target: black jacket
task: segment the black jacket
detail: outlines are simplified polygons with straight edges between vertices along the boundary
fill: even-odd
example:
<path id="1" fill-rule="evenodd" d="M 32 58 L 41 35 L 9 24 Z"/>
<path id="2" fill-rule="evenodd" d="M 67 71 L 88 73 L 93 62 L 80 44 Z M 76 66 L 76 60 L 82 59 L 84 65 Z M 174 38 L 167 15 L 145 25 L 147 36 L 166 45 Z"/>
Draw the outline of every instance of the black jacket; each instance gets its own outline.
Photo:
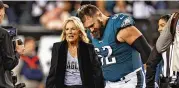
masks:
<path id="1" fill-rule="evenodd" d="M 93 45 L 85 43 L 81 41 L 79 43 L 78 53 L 79 66 L 82 82 L 82 84 L 84 88 L 104 88 L 104 84 L 102 72 L 99 61 L 98 60 L 96 53 L 95 53 Z M 51 65 L 49 74 L 47 78 L 46 87 L 47 88 L 64 88 L 64 80 L 66 67 L 67 53 L 68 46 L 66 41 L 62 41 L 64 42 L 59 42 L 54 44 L 53 46 L 52 53 Z"/>
<path id="2" fill-rule="evenodd" d="M 0 29 L 0 88 L 13 88 L 11 74 L 11 70 L 18 64 L 18 60 L 19 56 L 14 50 L 14 49 L 11 38 L 7 31 L 5 29 L 1 28 Z"/>

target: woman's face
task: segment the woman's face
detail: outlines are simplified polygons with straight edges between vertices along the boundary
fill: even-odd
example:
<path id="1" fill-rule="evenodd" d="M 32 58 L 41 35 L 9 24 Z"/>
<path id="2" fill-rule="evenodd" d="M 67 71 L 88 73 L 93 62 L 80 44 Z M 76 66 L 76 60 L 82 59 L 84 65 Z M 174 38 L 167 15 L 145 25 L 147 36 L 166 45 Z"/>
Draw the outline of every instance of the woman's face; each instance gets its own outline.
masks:
<path id="1" fill-rule="evenodd" d="M 158 26 L 158 31 L 160 32 L 164 29 L 164 25 L 165 26 L 167 22 L 165 20 L 161 19 L 160 19 L 158 23 L 159 28 Z"/>
<path id="2" fill-rule="evenodd" d="M 78 29 L 77 28 L 73 22 L 71 21 L 69 21 L 66 25 L 65 29 L 65 33 L 66 39 L 67 41 L 73 43 L 73 42 L 77 42 L 79 39 L 80 30 Z"/>

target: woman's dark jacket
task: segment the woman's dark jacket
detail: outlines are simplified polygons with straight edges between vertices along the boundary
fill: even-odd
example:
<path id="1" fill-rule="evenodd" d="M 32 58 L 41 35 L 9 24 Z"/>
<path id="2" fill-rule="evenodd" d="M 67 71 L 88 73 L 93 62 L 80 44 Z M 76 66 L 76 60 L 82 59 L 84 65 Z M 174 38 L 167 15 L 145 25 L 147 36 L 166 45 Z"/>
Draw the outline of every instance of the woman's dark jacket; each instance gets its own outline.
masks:
<path id="1" fill-rule="evenodd" d="M 98 58 L 94 50 L 94 49 L 93 45 L 85 43 L 81 41 L 79 41 L 79 45 L 77 53 L 78 53 L 79 68 L 82 82 L 83 87 L 86 88 L 104 88 L 104 84 L 102 72 L 100 65 L 100 63 L 98 60 Z M 54 43 L 52 50 L 52 55 L 50 71 L 48 77 L 47 76 L 46 88 L 64 88 L 64 81 L 66 68 L 67 56 L 67 49 L 68 51 L 67 41 L 64 41 L 60 42 Z"/>

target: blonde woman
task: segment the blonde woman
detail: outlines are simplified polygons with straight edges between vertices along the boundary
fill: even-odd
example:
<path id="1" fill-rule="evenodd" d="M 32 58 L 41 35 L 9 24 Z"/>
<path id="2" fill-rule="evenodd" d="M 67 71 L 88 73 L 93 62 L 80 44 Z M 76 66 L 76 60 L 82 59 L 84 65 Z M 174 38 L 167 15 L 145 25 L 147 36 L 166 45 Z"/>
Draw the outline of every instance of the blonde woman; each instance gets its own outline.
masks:
<path id="1" fill-rule="evenodd" d="M 48 77 L 47 76 L 46 88 L 104 88 L 103 78 L 102 73 L 99 62 L 97 58 L 97 56 L 92 45 L 88 43 L 89 41 L 86 34 L 84 30 L 84 28 L 80 20 L 76 17 L 71 17 L 65 21 L 63 25 L 63 31 L 61 35 L 61 42 L 54 43 L 52 51 L 52 55 L 50 71 Z"/>

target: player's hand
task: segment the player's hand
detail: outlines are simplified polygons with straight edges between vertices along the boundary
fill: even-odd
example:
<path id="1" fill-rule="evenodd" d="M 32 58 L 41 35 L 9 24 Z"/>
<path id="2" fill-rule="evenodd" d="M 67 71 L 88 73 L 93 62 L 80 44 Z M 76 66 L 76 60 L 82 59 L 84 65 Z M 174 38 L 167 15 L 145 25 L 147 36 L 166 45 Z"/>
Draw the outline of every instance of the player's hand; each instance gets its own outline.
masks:
<path id="1" fill-rule="evenodd" d="M 147 65 L 146 64 L 142 64 L 144 65 L 144 70 L 146 70 L 147 69 Z"/>
<path id="2" fill-rule="evenodd" d="M 16 40 L 16 49 L 17 53 L 21 54 L 20 55 L 24 54 L 25 48 L 23 42 L 20 40 Z"/>

